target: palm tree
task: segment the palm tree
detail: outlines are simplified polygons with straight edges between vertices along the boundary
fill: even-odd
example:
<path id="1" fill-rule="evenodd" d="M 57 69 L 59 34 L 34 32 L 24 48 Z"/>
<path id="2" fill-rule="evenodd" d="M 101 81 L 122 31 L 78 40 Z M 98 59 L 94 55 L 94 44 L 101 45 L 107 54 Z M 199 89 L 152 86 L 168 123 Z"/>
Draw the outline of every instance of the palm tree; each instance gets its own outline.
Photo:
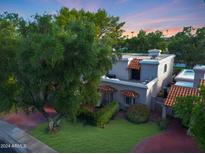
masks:
<path id="1" fill-rule="evenodd" d="M 168 36 L 168 28 L 166 31 L 166 32 Z"/>
<path id="2" fill-rule="evenodd" d="M 131 31 L 132 35 L 133 38 L 134 31 Z"/>

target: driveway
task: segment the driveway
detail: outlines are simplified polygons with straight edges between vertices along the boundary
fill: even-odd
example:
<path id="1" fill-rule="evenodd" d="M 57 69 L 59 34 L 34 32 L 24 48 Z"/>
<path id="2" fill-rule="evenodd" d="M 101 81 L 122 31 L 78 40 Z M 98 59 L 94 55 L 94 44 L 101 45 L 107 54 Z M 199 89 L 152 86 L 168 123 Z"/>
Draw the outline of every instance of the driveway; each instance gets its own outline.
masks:
<path id="1" fill-rule="evenodd" d="M 130 152 L 143 153 L 198 153 L 202 152 L 199 148 L 195 140 L 191 137 L 187 135 L 187 130 L 181 126 L 181 123 L 177 120 L 172 120 L 169 127 L 167 131 L 164 132 L 154 136 L 148 138 L 144 140 L 140 143 L 135 146 L 135 148 Z"/>

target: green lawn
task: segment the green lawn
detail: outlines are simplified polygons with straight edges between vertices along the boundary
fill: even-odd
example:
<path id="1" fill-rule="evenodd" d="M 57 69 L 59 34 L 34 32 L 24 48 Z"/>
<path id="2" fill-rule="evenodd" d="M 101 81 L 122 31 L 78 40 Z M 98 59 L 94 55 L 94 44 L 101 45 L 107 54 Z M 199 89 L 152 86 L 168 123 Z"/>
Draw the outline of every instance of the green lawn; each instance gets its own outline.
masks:
<path id="1" fill-rule="evenodd" d="M 80 123 L 71 123 L 64 120 L 61 124 L 61 129 L 58 133 L 54 134 L 49 134 L 45 132 L 46 124 L 41 124 L 36 128 L 30 131 L 30 134 L 39 139 L 43 142 L 47 144 L 54 149 L 59 152 L 68 152 L 66 153 L 73 152 L 90 153 L 97 152 L 95 153 L 108 152 L 129 152 L 134 146 L 136 144 L 144 138 L 155 134 L 159 132 L 159 129 L 156 123 L 151 123 L 151 122 L 144 124 L 134 124 L 122 119 L 117 119 L 110 122 L 105 129 L 89 126 L 88 125 L 84 126 Z"/>

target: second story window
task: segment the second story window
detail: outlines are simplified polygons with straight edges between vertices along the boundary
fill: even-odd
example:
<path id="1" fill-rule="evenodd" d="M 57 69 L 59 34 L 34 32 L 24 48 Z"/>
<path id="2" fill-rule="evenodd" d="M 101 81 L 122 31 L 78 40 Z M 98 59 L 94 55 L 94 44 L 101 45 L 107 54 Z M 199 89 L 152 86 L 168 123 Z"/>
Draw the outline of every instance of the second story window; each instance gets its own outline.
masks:
<path id="1" fill-rule="evenodd" d="M 131 79 L 140 80 L 140 68 L 139 70 L 133 69 L 131 69 Z"/>
<path id="2" fill-rule="evenodd" d="M 165 64 L 164 67 L 164 73 L 167 72 L 167 64 Z"/>
<path id="3" fill-rule="evenodd" d="M 141 64 L 140 63 L 141 59 L 133 58 L 135 59 L 132 59 L 129 63 L 128 68 L 130 71 L 130 79 L 139 80 L 140 80 L 140 74 Z"/>

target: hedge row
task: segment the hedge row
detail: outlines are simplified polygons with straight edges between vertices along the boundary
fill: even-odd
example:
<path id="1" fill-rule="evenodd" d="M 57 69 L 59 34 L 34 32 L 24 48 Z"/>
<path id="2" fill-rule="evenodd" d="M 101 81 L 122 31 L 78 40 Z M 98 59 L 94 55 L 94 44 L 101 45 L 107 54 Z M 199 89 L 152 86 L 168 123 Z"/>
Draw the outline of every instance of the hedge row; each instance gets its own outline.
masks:
<path id="1" fill-rule="evenodd" d="M 89 104 L 81 106 L 81 109 L 79 111 L 78 119 L 87 123 L 88 124 L 94 125 L 98 127 L 104 128 L 105 126 L 118 111 L 119 109 L 119 104 L 116 102 L 111 102 L 102 108 L 98 110 L 94 109 L 95 107 Z"/>
<path id="2" fill-rule="evenodd" d="M 95 114 L 96 110 L 95 109 L 95 105 L 91 104 L 85 104 L 81 105 L 78 115 L 78 120 L 82 121 L 87 124 L 91 124 L 94 125 L 95 123 Z"/>
<path id="3" fill-rule="evenodd" d="M 97 112 L 96 111 L 95 122 L 96 126 L 99 127 L 104 128 L 105 126 L 110 120 L 119 110 L 119 104 L 116 102 L 112 102 L 110 103 L 101 109 Z"/>

